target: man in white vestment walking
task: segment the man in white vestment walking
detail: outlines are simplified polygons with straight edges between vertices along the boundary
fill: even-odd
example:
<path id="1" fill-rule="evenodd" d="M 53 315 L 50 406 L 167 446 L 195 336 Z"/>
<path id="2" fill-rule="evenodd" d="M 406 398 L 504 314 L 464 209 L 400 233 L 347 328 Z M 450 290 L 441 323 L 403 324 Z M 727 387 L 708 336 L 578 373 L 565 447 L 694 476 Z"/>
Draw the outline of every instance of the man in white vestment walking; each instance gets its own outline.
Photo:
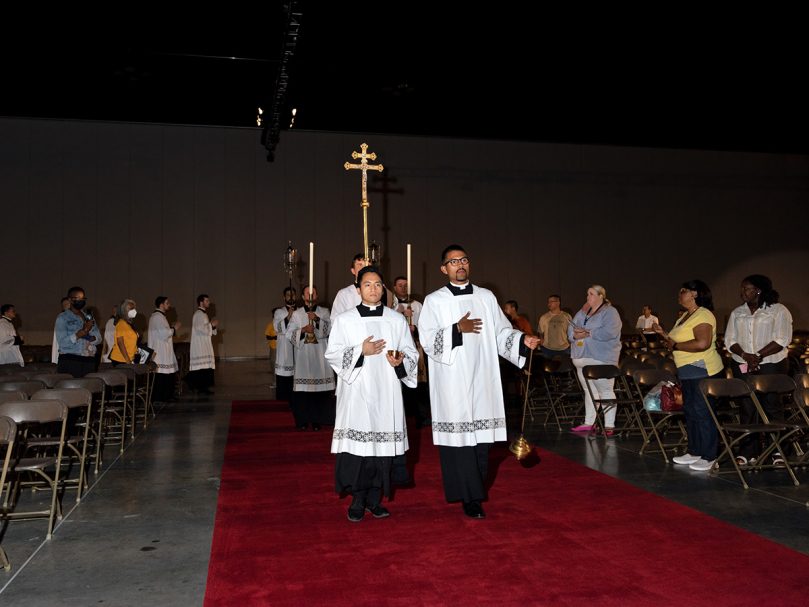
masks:
<path id="1" fill-rule="evenodd" d="M 334 374 L 325 359 L 324 355 L 327 349 L 330 330 L 330 315 L 327 309 L 317 304 L 317 289 L 306 286 L 303 292 L 304 306 L 294 311 L 287 328 L 286 336 L 295 349 L 292 408 L 296 425 L 299 430 L 306 430 L 311 422 L 312 430 L 320 430 L 321 424 L 332 424 L 334 419 L 334 408 L 332 398 L 334 387 Z"/>
<path id="2" fill-rule="evenodd" d="M 375 518 L 385 518 L 391 513 L 380 504 L 383 494 L 390 498 L 391 468 L 395 456 L 403 456 L 408 447 L 401 384 L 414 388 L 417 380 L 418 355 L 405 317 L 381 304 L 384 288 L 381 272 L 373 266 L 360 269 L 357 277 L 361 298 L 360 305 L 337 316 L 332 327 L 326 358 L 338 376 L 336 420 L 331 449 L 336 455 L 335 481 L 337 493 L 350 492 L 353 498 L 348 511 L 348 519 L 353 522 L 361 521 L 367 509 Z"/>
<path id="3" fill-rule="evenodd" d="M 175 400 L 176 375 L 179 368 L 174 349 L 173 338 L 180 326 L 178 321 L 172 326 L 169 322 L 167 315 L 172 306 L 168 296 L 158 296 L 155 300 L 155 309 L 149 320 L 148 331 L 148 347 L 154 350 L 154 362 L 157 368 L 154 380 L 153 397 L 154 402 L 167 402 Z"/>
<path id="4" fill-rule="evenodd" d="M 521 368 L 531 351 L 539 345 L 539 338 L 514 329 L 502 311 L 493 293 L 470 282 L 470 260 L 463 246 L 452 244 L 442 252 L 440 269 L 449 279 L 449 283 L 425 298 L 418 325 L 421 344 L 429 360 L 430 391 L 433 439 L 439 450 L 445 495 L 448 502 L 461 501 L 464 513 L 471 518 L 485 518 L 481 503 L 486 497 L 485 483 L 488 471 L 489 447 L 494 441 L 506 441 L 506 422 L 498 355 Z"/>
<path id="5" fill-rule="evenodd" d="M 336 295 L 331 308 L 330 314 L 331 318 L 335 318 L 341 313 L 354 308 L 361 302 L 361 299 L 357 287 L 356 279 L 359 271 L 367 265 L 362 253 L 358 253 L 354 257 L 351 264 L 350 271 L 354 278 L 353 282 L 339 291 Z"/>
<path id="6" fill-rule="evenodd" d="M 273 317 L 273 324 L 277 339 L 275 362 L 276 390 L 276 399 L 291 402 L 293 389 L 295 348 L 286 337 L 287 330 L 293 314 L 296 309 L 296 293 L 294 288 L 286 287 L 283 292 L 284 306 L 275 310 Z"/>
<path id="7" fill-rule="evenodd" d="M 200 294 L 197 298 L 197 309 L 192 318 L 189 371 L 185 379 L 192 391 L 204 394 L 213 394 L 211 388 L 214 384 L 215 357 L 211 337 L 217 333 L 218 320 L 209 318 L 208 311 L 210 304 L 210 297 L 206 294 Z"/>
<path id="8" fill-rule="evenodd" d="M 0 365 L 11 365 L 24 367 L 24 362 L 23 357 L 20 351 L 20 346 L 23 342 L 17 333 L 13 321 L 16 317 L 16 312 L 15 307 L 11 304 L 3 304 L 0 308 Z"/>

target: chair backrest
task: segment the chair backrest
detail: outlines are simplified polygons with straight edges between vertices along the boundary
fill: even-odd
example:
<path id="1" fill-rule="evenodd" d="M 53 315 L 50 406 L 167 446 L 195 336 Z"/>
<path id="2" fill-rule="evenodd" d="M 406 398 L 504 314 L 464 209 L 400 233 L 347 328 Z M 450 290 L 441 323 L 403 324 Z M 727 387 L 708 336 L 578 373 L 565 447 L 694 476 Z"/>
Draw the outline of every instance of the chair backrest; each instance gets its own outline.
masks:
<path id="1" fill-rule="evenodd" d="M 27 381 L 29 377 L 19 372 L 12 374 L 6 374 L 0 375 L 0 384 L 4 383 L 13 382 Z"/>
<path id="2" fill-rule="evenodd" d="M 725 379 L 727 378 L 710 378 L 701 380 L 699 386 L 704 394 L 718 398 L 739 398 L 752 396 L 751 390 L 747 383 L 743 380 L 735 378 Z"/>
<path id="3" fill-rule="evenodd" d="M 652 387 L 663 381 L 676 382 L 676 376 L 668 371 L 661 369 L 638 369 L 632 373 L 632 377 L 639 386 L 646 387 Z"/>
<path id="4" fill-rule="evenodd" d="M 805 373 L 799 373 L 794 376 L 794 380 L 798 386 L 802 386 L 804 388 L 809 389 L 809 374 Z"/>
<path id="5" fill-rule="evenodd" d="M 639 369 L 650 368 L 647 364 L 634 357 L 627 356 L 620 362 L 619 367 L 625 375 L 631 376 L 634 371 Z"/>
<path id="6" fill-rule="evenodd" d="M 14 401 L 0 404 L 0 416 L 7 416 L 14 420 L 17 424 L 28 423 L 39 423 L 62 422 L 67 418 L 68 409 L 64 402 L 60 400 L 27 400 L 25 401 Z"/>
<path id="7" fill-rule="evenodd" d="M 33 362 L 26 364 L 25 370 L 36 370 L 40 373 L 57 373 L 57 364 L 50 362 Z"/>
<path id="8" fill-rule="evenodd" d="M 0 445 L 5 447 L 4 451 L 0 451 L 0 498 L 0 503 L 6 502 L 3 496 L 3 490 L 6 484 L 6 479 L 11 463 L 17 431 L 16 422 L 11 418 L 7 416 L 0 416 Z M 2 562 L 3 553 L 0 553 L 0 562 Z M 6 558 L 5 564 L 9 563 Z"/>
<path id="9" fill-rule="evenodd" d="M 768 374 L 764 375 L 748 375 L 745 379 L 749 386 L 754 390 L 761 393 L 775 393 L 782 394 L 791 393 L 796 390 L 796 385 L 793 379 L 787 375 L 783 374 Z"/>
<path id="10" fill-rule="evenodd" d="M 0 445 L 5 445 L 12 444 L 16 436 L 16 424 L 13 419 L 7 416 L 0 416 Z"/>
<path id="11" fill-rule="evenodd" d="M 107 387 L 116 387 L 125 386 L 127 382 L 127 375 L 120 371 L 111 369 L 88 374 L 84 377 L 91 378 L 97 378 L 102 380 Z"/>
<path id="12" fill-rule="evenodd" d="M 7 375 L 19 375 L 24 368 L 17 365 L 2 365 L 0 368 L 0 377 Z"/>
<path id="13" fill-rule="evenodd" d="M 673 375 L 677 376 L 677 369 L 676 365 L 673 360 L 666 358 L 658 368 L 659 369 L 667 371 Z"/>
<path id="14" fill-rule="evenodd" d="M 38 380 L 44 382 L 48 388 L 53 388 L 60 381 L 64 379 L 69 379 L 73 377 L 69 374 L 65 373 L 39 373 L 41 374 L 36 374 L 29 377 L 30 380 Z"/>
<path id="15" fill-rule="evenodd" d="M 88 390 L 93 394 L 100 394 L 103 392 L 105 385 L 102 379 L 95 377 L 85 377 L 81 378 L 61 379 L 55 386 L 55 388 L 83 388 Z"/>
<path id="16" fill-rule="evenodd" d="M 11 391 L 0 391 L 0 403 L 8 402 L 13 401 L 25 400 L 29 397 L 25 392 L 17 390 L 13 390 Z"/>
<path id="17" fill-rule="evenodd" d="M 57 388 L 51 389 L 41 390 L 32 395 L 31 400 L 60 400 L 64 402 L 68 408 L 85 407 L 91 404 L 92 400 L 92 393 L 84 388 Z"/>
<path id="18" fill-rule="evenodd" d="M 26 381 L 8 382 L 0 383 L 0 391 L 21 391 L 25 393 L 30 397 L 34 393 L 39 390 L 47 388 L 44 382 L 37 380 L 24 380 Z"/>
<path id="19" fill-rule="evenodd" d="M 621 376 L 621 371 L 616 365 L 589 365 L 583 367 L 582 372 L 584 378 L 589 380 L 608 379 L 613 379 Z"/>

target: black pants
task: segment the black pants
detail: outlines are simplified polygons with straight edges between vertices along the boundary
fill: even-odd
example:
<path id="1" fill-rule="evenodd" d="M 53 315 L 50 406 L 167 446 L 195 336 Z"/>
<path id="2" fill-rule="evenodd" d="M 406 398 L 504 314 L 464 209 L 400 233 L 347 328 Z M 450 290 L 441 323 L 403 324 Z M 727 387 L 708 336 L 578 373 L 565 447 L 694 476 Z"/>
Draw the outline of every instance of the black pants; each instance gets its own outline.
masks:
<path id="1" fill-rule="evenodd" d="M 784 408 L 779 395 L 775 393 L 763 394 L 758 393 L 757 396 L 770 422 L 784 422 Z M 763 435 L 757 434 L 740 441 L 739 454 L 748 459 L 758 457 L 762 450 L 762 442 Z M 760 421 L 758 413 L 751 399 L 745 398 L 739 403 L 740 409 L 740 422 L 743 424 L 756 423 Z M 789 362 L 786 358 L 776 363 L 761 364 L 755 374 L 761 375 L 776 374 L 789 374 Z M 741 373 L 738 362 L 732 361 L 733 377 L 743 379 L 748 375 Z"/>
<path id="2" fill-rule="evenodd" d="M 311 392 L 295 391 L 292 395 L 291 406 L 296 426 L 301 427 L 308 425 L 309 423 L 316 424 L 334 425 L 336 408 L 332 391 Z"/>
<path id="3" fill-rule="evenodd" d="M 276 400 L 291 402 L 293 394 L 293 376 L 281 376 L 276 373 Z"/>
<path id="4" fill-rule="evenodd" d="M 203 392 L 210 389 L 210 387 L 214 385 L 214 369 L 200 369 L 193 371 L 189 371 L 185 378 L 188 385 L 193 391 L 199 391 Z"/>
<path id="5" fill-rule="evenodd" d="M 57 370 L 58 373 L 66 373 L 71 375 L 75 378 L 81 378 L 97 370 L 96 361 L 96 357 L 86 357 L 78 355 L 68 354 L 60 354 L 58 359 Z"/>
<path id="6" fill-rule="evenodd" d="M 483 501 L 486 497 L 486 490 L 485 486 L 488 473 L 488 465 L 490 444 L 485 443 L 474 446 L 460 447 L 438 446 L 439 452 L 445 496 L 448 502 L 462 501 L 466 502 Z"/>
<path id="7" fill-rule="evenodd" d="M 338 453 L 336 457 L 335 474 L 335 490 L 339 493 L 348 492 L 353 496 L 362 500 L 362 504 L 372 508 L 380 503 L 382 495 L 390 497 L 390 482 L 392 457 L 363 457 L 347 453 Z"/>
<path id="8" fill-rule="evenodd" d="M 167 374 L 165 373 L 156 373 L 154 377 L 154 385 L 152 398 L 154 402 L 168 402 L 174 399 L 175 395 L 176 379 L 176 373 Z"/>

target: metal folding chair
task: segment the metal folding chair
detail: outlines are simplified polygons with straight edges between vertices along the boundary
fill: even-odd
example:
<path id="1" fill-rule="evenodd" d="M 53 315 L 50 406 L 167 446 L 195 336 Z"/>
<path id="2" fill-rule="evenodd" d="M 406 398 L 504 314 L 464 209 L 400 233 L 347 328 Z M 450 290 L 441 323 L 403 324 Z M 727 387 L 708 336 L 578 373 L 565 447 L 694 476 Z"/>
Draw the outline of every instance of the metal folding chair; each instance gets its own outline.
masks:
<path id="1" fill-rule="evenodd" d="M 784 453 L 779 437 L 790 428 L 786 424 L 768 423 L 743 424 L 736 421 L 738 412 L 737 401 L 746 398 L 751 399 L 762 420 L 768 419 L 757 397 L 744 380 L 732 378 L 726 379 L 708 379 L 700 380 L 699 388 L 705 404 L 715 424 L 723 449 L 718 456 L 712 473 L 719 474 L 724 472 L 718 470 L 721 461 L 726 458 L 730 461 L 744 488 L 749 488 L 743 472 L 776 467 L 786 469 L 795 486 L 800 485 L 788 461 L 784 457 L 783 464 L 776 466 L 763 464 L 775 452 Z M 756 435 L 761 435 L 770 441 L 755 464 L 746 466 L 743 471 L 735 459 L 734 449 L 743 439 Z"/>
<path id="2" fill-rule="evenodd" d="M 669 462 L 668 452 L 675 453 L 687 444 L 687 433 L 683 422 L 684 416 L 682 410 L 676 411 L 650 411 L 643 407 L 643 399 L 651 388 L 662 382 L 676 382 L 676 376 L 668 371 L 661 369 L 640 369 L 633 372 L 632 377 L 636 395 L 640 400 L 644 413 L 639 415 L 647 421 L 643 426 L 645 430 L 644 441 L 639 452 L 642 456 L 647 452 L 659 452 L 667 463 Z M 664 437 L 674 425 L 679 431 L 679 436 L 676 442 L 665 442 Z M 656 444 L 656 448 L 652 446 L 652 439 Z"/>

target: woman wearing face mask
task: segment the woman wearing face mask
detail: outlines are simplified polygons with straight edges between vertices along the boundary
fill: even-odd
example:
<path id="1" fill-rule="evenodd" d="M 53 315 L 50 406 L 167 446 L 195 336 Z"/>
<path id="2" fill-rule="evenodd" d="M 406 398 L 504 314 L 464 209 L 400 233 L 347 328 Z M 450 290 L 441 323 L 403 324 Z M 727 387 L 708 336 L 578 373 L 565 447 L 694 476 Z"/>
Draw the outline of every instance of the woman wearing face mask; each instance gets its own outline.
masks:
<path id="1" fill-rule="evenodd" d="M 571 359 L 577 370 L 578 378 L 584 392 L 585 410 L 585 423 L 572 428 L 572 432 L 590 432 L 596 420 L 596 410 L 585 381 L 583 367 L 593 365 L 617 365 L 621 348 L 620 340 L 622 324 L 619 314 L 606 297 L 605 288 L 599 285 L 592 285 L 587 291 L 586 302 L 568 326 L 568 336 L 571 346 Z M 591 380 L 591 387 L 599 399 L 614 399 L 614 379 Z M 616 407 L 609 407 L 604 410 L 605 434 L 609 436 L 613 435 L 616 412 Z"/>
<path id="2" fill-rule="evenodd" d="M 121 302 L 118 308 L 117 318 L 115 326 L 115 342 L 112 350 L 110 354 L 110 358 L 114 366 L 121 364 L 127 364 L 134 363 L 137 352 L 138 335 L 131 325 L 134 319 L 137 315 L 136 302 L 130 299 L 126 299 Z"/>

